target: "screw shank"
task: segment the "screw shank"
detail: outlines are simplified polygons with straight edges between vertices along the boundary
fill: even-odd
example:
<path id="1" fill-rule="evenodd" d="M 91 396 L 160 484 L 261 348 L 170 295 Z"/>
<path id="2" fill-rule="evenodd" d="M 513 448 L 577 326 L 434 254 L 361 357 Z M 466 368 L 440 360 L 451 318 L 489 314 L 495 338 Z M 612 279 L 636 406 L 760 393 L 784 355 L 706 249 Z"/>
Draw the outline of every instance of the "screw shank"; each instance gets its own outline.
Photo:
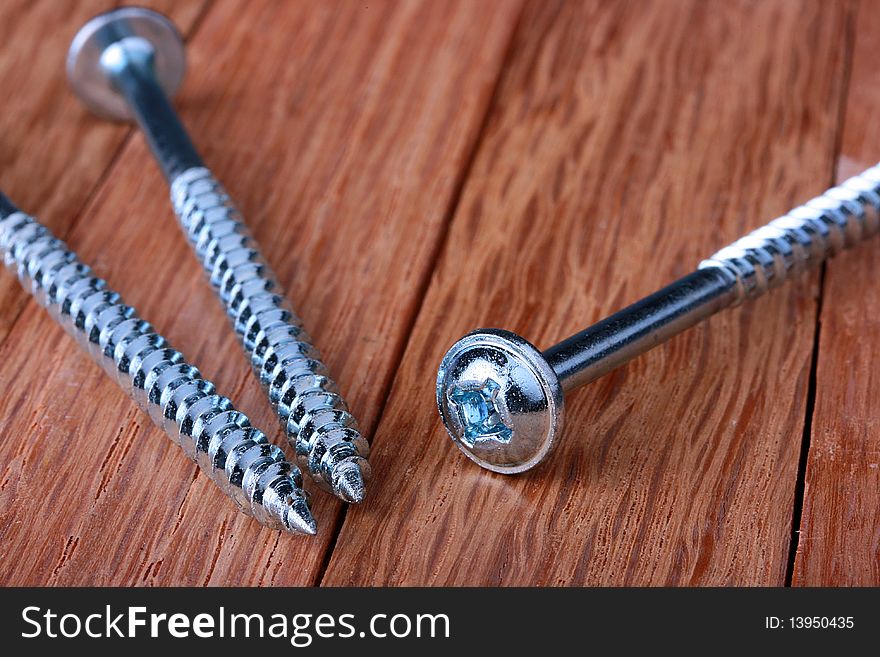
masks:
<path id="1" fill-rule="evenodd" d="M 564 390 L 568 391 L 594 380 L 717 312 L 735 303 L 736 299 L 733 277 L 720 268 L 709 268 L 696 271 L 544 351 L 543 355 L 556 373 Z"/>
<path id="2" fill-rule="evenodd" d="M 203 378 L 198 370 L 130 306 L 42 224 L 21 212 L 14 212 L 0 220 L 0 258 L 21 283 L 134 400 L 167 435 L 244 510 L 266 526 L 296 533 L 315 534 L 315 523 L 309 509 L 299 470 L 285 459 L 281 449 L 269 443 L 264 433 L 251 425 L 249 418 L 235 409 L 229 399 L 217 393 L 214 384 Z"/>
<path id="3" fill-rule="evenodd" d="M 125 98 L 166 178 L 169 182 L 188 169 L 203 166 L 203 162 L 172 105 L 149 66 L 138 61 L 127 61 L 119 68 L 112 71 L 113 81 L 117 89 Z"/>
<path id="4" fill-rule="evenodd" d="M 743 237 L 701 263 L 697 271 L 551 348 L 543 354 L 556 373 L 564 390 L 570 390 L 593 380 L 725 307 L 756 298 L 801 272 L 817 266 L 832 255 L 880 232 L 880 164 L 848 180 Z"/>

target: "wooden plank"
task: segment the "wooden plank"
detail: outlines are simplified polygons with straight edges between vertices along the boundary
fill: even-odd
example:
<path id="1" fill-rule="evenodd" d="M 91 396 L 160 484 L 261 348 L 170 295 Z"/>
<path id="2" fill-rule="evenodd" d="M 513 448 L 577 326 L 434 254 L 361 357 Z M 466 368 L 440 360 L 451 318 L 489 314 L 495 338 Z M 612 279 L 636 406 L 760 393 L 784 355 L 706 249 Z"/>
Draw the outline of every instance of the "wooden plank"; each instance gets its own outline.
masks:
<path id="1" fill-rule="evenodd" d="M 517 2 L 217 2 L 208 13 L 190 47 L 190 73 L 178 105 L 206 159 L 235 198 L 367 432 L 372 431 L 431 268 L 463 167 L 475 143 L 520 8 Z M 306 584 L 316 582 L 339 517 L 340 504 L 323 492 L 313 495 L 320 536 L 302 539 L 263 529 L 242 514 L 118 391 L 32 303 L 0 351 L 0 386 L 11 393 L 0 398 L 7 440 L 0 441 L 0 462 L 7 464 L 0 488 L 0 582 L 7 584 Z M 131 140 L 70 239 L 71 246 L 181 349 L 280 445 L 284 439 L 225 319 L 173 218 L 164 184 L 139 135 Z"/>
<path id="2" fill-rule="evenodd" d="M 18 204 L 41 216 L 61 237 L 65 237 L 129 132 L 128 126 L 94 121 L 80 110 L 80 105 L 68 87 L 63 65 L 72 36 L 87 19 L 117 4 L 109 0 L 91 0 L 73 3 L 61 3 L 51 0 L 0 2 L 0 23 L 3 27 L 3 51 L 0 55 L 0 86 L 4 91 L 3 110 L 0 114 L 0 188 Z M 12 277 L 3 276 L 0 280 L 0 342 L 4 339 L 25 303 L 26 297 Z M 168 0 L 153 0 L 138 3 L 168 13 L 186 35 L 206 3 L 202 0 L 175 2 Z"/>
<path id="3" fill-rule="evenodd" d="M 880 256 L 876 239 L 829 262 L 825 273 L 816 381 L 816 395 L 807 464 L 803 505 L 793 583 L 805 586 L 877 586 L 880 582 L 880 436 L 877 431 L 880 418 L 880 290 L 872 283 L 880 266 Z M 875 65 L 880 57 L 880 15 L 875 4 L 861 2 L 853 23 L 855 42 L 837 179 L 842 181 L 880 161 L 880 72 Z"/>
<path id="4" fill-rule="evenodd" d="M 703 257 L 825 187 L 831 172 L 846 40 L 843 8 L 826 2 L 694 2 L 587 3 L 530 3 L 522 18 L 496 104 L 377 433 L 372 464 L 382 485 L 362 508 L 349 510 L 324 580 L 329 585 L 406 584 L 541 585 L 572 584 L 781 584 L 784 579 L 816 313 L 816 277 L 779 290 L 751 305 L 721 315 L 569 397 L 566 437 L 548 464 L 514 478 L 480 470 L 451 447 L 432 406 L 434 374 L 446 347 L 475 326 L 506 326 L 545 347 L 691 270 Z"/>

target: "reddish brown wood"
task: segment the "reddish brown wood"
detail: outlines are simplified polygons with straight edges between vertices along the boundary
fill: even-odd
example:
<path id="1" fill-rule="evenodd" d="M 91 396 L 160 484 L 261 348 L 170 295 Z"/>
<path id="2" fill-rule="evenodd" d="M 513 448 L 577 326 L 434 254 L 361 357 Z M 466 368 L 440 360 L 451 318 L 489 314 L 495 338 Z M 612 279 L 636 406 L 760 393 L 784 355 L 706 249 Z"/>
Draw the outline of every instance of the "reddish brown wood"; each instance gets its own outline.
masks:
<path id="1" fill-rule="evenodd" d="M 349 510 L 324 582 L 331 584 L 783 584 L 789 552 L 792 512 L 815 325 L 815 275 L 746 307 L 718 316 L 570 397 L 565 440 L 548 464 L 519 477 L 483 472 L 453 449 L 433 409 L 433 379 L 442 354 L 455 338 L 477 326 L 503 326 L 546 346 L 685 273 L 712 251 L 826 187 L 832 170 L 846 53 L 845 7 L 826 2 L 694 2 L 587 3 L 529 2 L 508 61 L 499 95 L 377 433 L 373 463 L 379 485 L 363 508 Z"/>
<path id="2" fill-rule="evenodd" d="M 207 161 L 233 195 L 368 434 L 372 432 L 432 266 L 459 183 L 482 123 L 519 10 L 519 2 L 371 2 L 217 2 L 209 9 L 189 47 L 190 72 L 178 105 Z M 0 348 L 0 409 L 4 439 L 0 444 L 0 584 L 306 584 L 315 582 L 334 534 L 340 506 L 326 494 L 315 493 L 315 513 L 321 528 L 318 538 L 297 538 L 262 529 L 242 514 L 183 456 L 32 302 Z M 128 142 L 68 240 L 73 248 L 165 334 L 280 445 L 283 440 L 272 413 L 173 218 L 165 186 L 139 135 Z M 30 211 L 64 214 L 65 207 L 33 204 L 33 192 L 15 194 L 22 181 L 8 189 Z M 67 110 L 85 129 L 101 125 L 71 105 Z M 41 75 L 62 75 L 60 60 Z M 73 31 L 82 21 L 75 15 L 64 20 Z M 63 139 L 52 151 L 70 151 Z M 54 88 L 44 104 L 56 102 Z"/>
<path id="3" fill-rule="evenodd" d="M 814 408 L 803 505 L 793 583 L 806 586 L 880 586 L 880 434 L 877 429 L 880 424 L 880 290 L 873 282 L 880 267 L 880 255 L 876 239 L 829 262 L 825 274 Z M 880 17 L 876 5 L 864 1 L 852 17 L 855 42 L 838 173 L 840 181 L 880 161 L 880 69 Z"/>
<path id="4" fill-rule="evenodd" d="M 867 3 L 775 2 L 528 3 L 509 51 L 520 2 L 216 2 L 158 3 L 192 39 L 189 77 L 177 104 L 211 166 L 230 188 L 369 435 L 379 422 L 370 500 L 348 513 L 323 582 L 327 584 L 782 584 L 787 564 L 804 417 L 813 414 L 794 584 L 877 584 L 880 578 L 875 372 L 880 301 L 865 282 L 880 265 L 870 244 L 829 263 L 824 282 L 814 409 L 805 408 L 818 294 L 815 276 L 708 322 L 571 397 L 563 446 L 544 467 L 516 479 L 488 474 L 453 451 L 433 409 L 433 377 L 443 351 L 457 336 L 479 325 L 505 326 L 545 346 L 686 272 L 711 251 L 828 186 L 836 158 L 840 180 L 878 160 L 878 18 Z M 321 533 L 316 540 L 279 536 L 243 517 L 134 407 L 3 273 L 0 281 L 0 584 L 307 584 L 320 579 L 341 507 L 321 492 L 314 496 Z M 0 83 L 9 91 L 0 120 L 0 188 L 62 235 L 281 444 L 273 417 L 172 218 L 163 183 L 140 137 L 89 116 L 68 92 L 60 65 L 71 36 L 88 16 L 109 6 L 97 0 L 84 3 L 8 2 L 0 6 L 0 23 L 10 27 L 0 57 Z M 505 74 L 484 128 L 483 120 L 502 64 Z M 435 272 L 435 259 L 454 208 L 454 220 Z M 840 158 L 834 153 L 846 106 Z"/>
<path id="5" fill-rule="evenodd" d="M 0 188 L 17 203 L 42 217 L 62 237 L 66 236 L 129 132 L 126 126 L 94 121 L 79 110 L 79 104 L 68 87 L 63 65 L 70 42 L 79 27 L 92 16 L 110 8 L 115 4 L 109 0 L 90 0 L 82 2 L 59 2 L 52 0 L 14 0 L 0 3 L 0 21 L 3 43 L 0 59 L 0 87 L 3 91 L 3 107 L 0 113 Z M 4 338 L 21 311 L 26 297 L 12 277 L 1 276 L 0 281 L 0 342 Z M 185 35 L 205 5 L 205 0 L 174 2 L 170 0 L 153 0 L 137 3 L 168 12 Z"/>

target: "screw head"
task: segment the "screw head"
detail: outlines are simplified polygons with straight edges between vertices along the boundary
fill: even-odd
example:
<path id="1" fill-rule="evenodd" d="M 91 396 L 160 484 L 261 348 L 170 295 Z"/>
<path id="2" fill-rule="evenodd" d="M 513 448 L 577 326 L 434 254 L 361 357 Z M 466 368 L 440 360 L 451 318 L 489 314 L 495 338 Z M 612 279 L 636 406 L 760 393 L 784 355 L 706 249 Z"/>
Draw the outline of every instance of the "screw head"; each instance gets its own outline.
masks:
<path id="1" fill-rule="evenodd" d="M 438 409 L 448 432 L 456 446 L 482 467 L 498 473 L 512 474 L 526 471 L 540 463 L 553 448 L 562 429 L 564 416 L 564 400 L 561 386 L 555 373 L 539 350 L 523 338 L 511 332 L 498 329 L 480 329 L 469 334 L 457 342 L 444 356 L 437 376 L 436 395 Z"/>
<path id="2" fill-rule="evenodd" d="M 67 77 L 78 98 L 95 113 L 104 118 L 117 121 L 127 121 L 133 118 L 127 105 L 101 64 L 102 55 L 108 47 L 128 37 L 141 37 L 153 47 L 153 65 L 157 80 L 170 99 L 182 83 L 186 65 L 183 39 L 172 22 L 160 13 L 140 7 L 124 7 L 101 14 L 88 21 L 74 37 L 67 55 Z"/>

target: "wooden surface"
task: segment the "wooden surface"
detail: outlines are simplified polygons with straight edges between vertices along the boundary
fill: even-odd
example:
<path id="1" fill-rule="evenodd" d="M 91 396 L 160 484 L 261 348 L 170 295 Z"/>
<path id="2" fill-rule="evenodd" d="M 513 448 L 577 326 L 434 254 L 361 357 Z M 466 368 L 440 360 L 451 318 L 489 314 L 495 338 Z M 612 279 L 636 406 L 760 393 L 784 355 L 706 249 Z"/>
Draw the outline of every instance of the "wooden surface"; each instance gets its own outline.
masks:
<path id="1" fill-rule="evenodd" d="M 880 289 L 872 284 L 880 267 L 877 243 L 865 243 L 846 256 L 829 262 L 825 271 L 817 359 L 815 407 L 812 416 L 801 523 L 794 573 L 795 585 L 877 586 L 880 582 L 880 366 Z M 857 30 L 836 176 L 841 181 L 876 163 L 880 155 L 880 71 L 876 66 L 880 53 L 880 14 L 875 3 L 863 3 L 853 17 L 853 29 Z"/>
<path id="2" fill-rule="evenodd" d="M 189 74 L 176 104 L 209 164 L 233 195 L 372 442 L 374 475 L 367 503 L 347 510 L 319 490 L 312 495 L 320 535 L 309 540 L 266 531 L 241 514 L 18 287 L 11 274 L 0 274 L 0 584 L 275 584 L 634 584 L 880 584 L 876 354 L 880 357 L 880 296 L 869 284 L 880 263 L 870 244 L 756 303 L 722 314 L 569 397 L 565 440 L 547 465 L 516 478 L 481 471 L 452 448 L 433 406 L 433 380 L 444 349 L 472 327 L 501 325 L 547 346 L 694 268 L 701 258 L 845 176 L 880 159 L 877 15 L 868 2 L 659 0 L 632 3 L 493 0 L 345 2 L 195 0 L 174 4 L 170 14 L 188 38 Z M 0 119 L 0 188 L 63 237 L 276 441 L 284 439 L 172 215 L 164 183 L 139 134 L 89 117 L 65 87 L 62 62 L 71 35 L 102 3 L 52 3 L 4 3 L 0 16 L 11 32 L 0 54 L 0 83 L 10 96 Z"/>

